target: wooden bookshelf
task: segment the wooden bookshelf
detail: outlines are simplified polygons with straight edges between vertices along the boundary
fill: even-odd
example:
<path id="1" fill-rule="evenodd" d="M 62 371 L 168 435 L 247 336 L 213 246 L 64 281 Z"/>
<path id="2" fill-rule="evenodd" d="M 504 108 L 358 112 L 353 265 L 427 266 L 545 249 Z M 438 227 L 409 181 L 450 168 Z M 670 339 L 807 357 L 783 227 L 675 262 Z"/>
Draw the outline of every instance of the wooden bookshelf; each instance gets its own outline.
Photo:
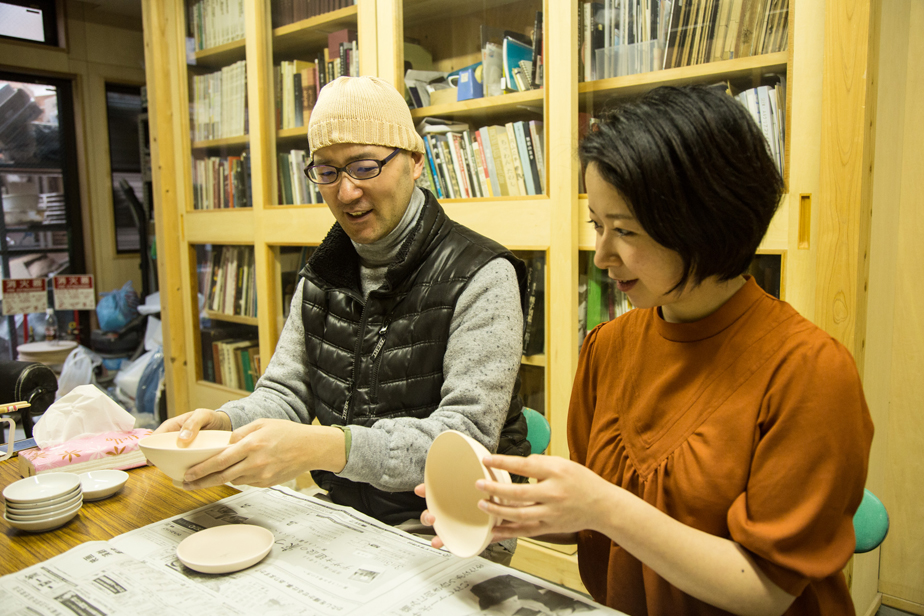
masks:
<path id="1" fill-rule="evenodd" d="M 220 45 L 207 49 L 194 52 L 191 56 L 194 61 L 193 68 L 220 68 L 236 61 L 245 59 L 245 39 L 238 40 Z"/>
<path id="2" fill-rule="evenodd" d="M 587 223 L 587 198 L 578 194 L 578 114 L 607 101 L 637 95 L 658 86 L 728 81 L 751 86 L 770 73 L 786 75 L 786 174 L 788 191 L 761 250 L 782 255 L 786 298 L 807 317 L 823 316 L 842 286 L 855 290 L 863 249 L 839 254 L 835 222 L 826 223 L 807 249 L 798 249 L 799 195 L 821 194 L 823 183 L 832 201 L 840 178 L 847 184 L 865 173 L 850 174 L 838 167 L 844 143 L 867 143 L 851 109 L 829 102 L 822 119 L 822 85 L 828 97 L 869 81 L 868 61 L 840 64 L 837 76 L 822 69 L 843 49 L 855 49 L 856 31 L 825 17 L 850 13 L 847 0 L 829 0 L 821 11 L 806 0 L 790 0 L 788 51 L 582 83 L 578 78 L 578 1 L 524 0 L 359 0 L 355 6 L 272 29 L 268 0 L 245 3 L 246 40 L 195 53 L 197 65 L 215 68 L 246 58 L 249 132 L 246 137 L 190 143 L 189 136 L 187 73 L 185 45 L 185 8 L 182 0 L 144 3 L 148 83 L 152 98 L 152 151 L 158 195 L 158 259 L 164 290 L 164 330 L 169 412 L 174 415 L 199 407 L 213 408 L 245 393 L 201 381 L 194 246 L 201 244 L 242 244 L 254 247 L 258 317 L 239 324 L 257 327 L 264 366 L 270 359 L 284 319 L 277 256 L 280 246 L 318 245 L 334 220 L 324 204 L 280 206 L 277 197 L 277 157 L 280 151 L 304 148 L 305 127 L 277 131 L 274 123 L 273 66 L 283 59 L 311 59 L 333 31 L 349 27 L 358 31 L 360 73 L 384 78 L 403 90 L 403 42 L 407 36 L 431 47 L 439 70 L 456 70 L 479 58 L 478 28 L 484 21 L 511 29 L 530 29 L 529 14 L 544 10 L 544 84 L 542 89 L 412 110 L 415 120 L 434 115 L 482 126 L 511 119 L 542 119 L 546 161 L 545 192 L 537 196 L 444 200 L 450 217 L 516 250 L 545 252 L 545 353 L 523 359 L 524 369 L 541 375 L 542 398 L 553 431 L 549 454 L 569 457 L 565 425 L 572 381 L 578 357 L 578 290 L 580 250 L 593 250 L 593 235 Z M 193 211 L 189 162 L 194 151 L 240 151 L 246 147 L 251 153 L 253 207 L 245 210 Z M 848 259 L 848 267 L 825 273 L 825 284 L 816 284 L 816 271 L 834 257 Z M 819 128 L 847 119 L 853 141 L 834 136 L 832 128 L 819 140 Z M 865 197 L 857 190 L 835 205 L 838 211 L 859 211 Z M 817 205 L 809 224 L 820 225 Z M 522 556 L 533 558 L 525 541 Z M 852 247 L 864 238 L 851 235 Z M 560 579 L 574 579 L 571 569 Z"/>

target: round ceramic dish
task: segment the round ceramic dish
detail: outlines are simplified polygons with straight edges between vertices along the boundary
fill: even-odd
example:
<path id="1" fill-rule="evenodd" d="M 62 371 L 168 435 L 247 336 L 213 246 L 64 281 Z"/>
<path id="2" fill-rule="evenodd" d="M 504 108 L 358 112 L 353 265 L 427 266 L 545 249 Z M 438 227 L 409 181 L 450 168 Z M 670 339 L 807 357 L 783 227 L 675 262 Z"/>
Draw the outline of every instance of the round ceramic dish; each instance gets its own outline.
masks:
<path id="1" fill-rule="evenodd" d="M 509 472 L 486 468 L 481 461 L 489 453 L 486 448 L 473 439 L 459 432 L 450 430 L 442 433 L 434 440 L 428 453 L 425 469 L 426 500 L 428 508 L 435 518 L 434 528 L 449 551 L 458 556 L 466 558 L 480 554 L 491 541 L 493 528 L 500 520 L 480 510 L 476 504 L 487 495 L 475 487 L 476 480 L 483 479 L 511 483 Z"/>
<path id="2" fill-rule="evenodd" d="M 70 500 L 81 493 L 81 489 L 79 485 L 66 494 L 58 497 L 29 503 L 23 503 L 6 500 L 5 501 L 7 507 L 21 510 L 43 508 L 57 505 Z"/>
<path id="3" fill-rule="evenodd" d="M 62 512 L 58 515 L 44 520 L 28 521 L 23 521 L 12 519 L 5 513 L 4 518 L 9 525 L 18 529 L 30 532 L 40 532 L 57 528 L 65 524 L 77 514 L 82 505 L 82 502 L 69 509 Z"/>
<path id="4" fill-rule="evenodd" d="M 274 536 L 272 532 L 260 526 L 245 524 L 232 524 L 210 528 L 197 532 L 183 540 L 177 547 L 177 557 L 186 566 L 198 572 L 215 574 L 235 572 L 254 565 L 268 555 L 274 542 Z"/>
<path id="5" fill-rule="evenodd" d="M 94 501 L 103 499 L 113 495 L 120 490 L 127 481 L 129 477 L 128 473 L 120 470 L 101 470 L 87 472 L 79 474 L 84 502 Z"/>
<path id="6" fill-rule="evenodd" d="M 182 487 L 185 474 L 188 468 L 204 461 L 228 447 L 231 435 L 231 431 L 211 430 L 203 430 L 198 433 L 196 438 L 188 448 L 179 448 L 176 442 L 178 433 L 173 432 L 154 434 L 139 440 L 139 446 L 148 461 L 170 477 L 176 486 Z"/>
<path id="7" fill-rule="evenodd" d="M 62 502 L 44 507 L 26 508 L 18 508 L 12 503 L 6 503 L 6 513 L 11 516 L 14 516 L 20 519 L 34 519 L 63 511 L 84 500 L 80 492 L 76 492 L 72 497 Z"/>
<path id="8" fill-rule="evenodd" d="M 75 473 L 46 473 L 25 478 L 8 485 L 3 491 L 3 497 L 8 502 L 26 504 L 52 500 L 66 495 L 80 487 L 80 479 Z"/>

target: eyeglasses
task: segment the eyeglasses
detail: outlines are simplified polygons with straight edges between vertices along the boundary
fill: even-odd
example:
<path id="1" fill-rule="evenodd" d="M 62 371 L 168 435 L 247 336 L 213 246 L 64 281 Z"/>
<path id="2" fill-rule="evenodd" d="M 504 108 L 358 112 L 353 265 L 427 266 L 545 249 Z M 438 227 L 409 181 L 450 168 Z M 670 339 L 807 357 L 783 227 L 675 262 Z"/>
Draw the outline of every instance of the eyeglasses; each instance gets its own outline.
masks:
<path id="1" fill-rule="evenodd" d="M 397 148 L 383 160 L 365 159 L 355 160 L 342 167 L 324 164 L 320 165 L 310 165 L 303 170 L 308 179 L 317 184 L 332 184 L 338 180 L 342 171 L 346 172 L 350 177 L 356 180 L 367 180 L 379 176 L 384 166 L 402 150 Z"/>

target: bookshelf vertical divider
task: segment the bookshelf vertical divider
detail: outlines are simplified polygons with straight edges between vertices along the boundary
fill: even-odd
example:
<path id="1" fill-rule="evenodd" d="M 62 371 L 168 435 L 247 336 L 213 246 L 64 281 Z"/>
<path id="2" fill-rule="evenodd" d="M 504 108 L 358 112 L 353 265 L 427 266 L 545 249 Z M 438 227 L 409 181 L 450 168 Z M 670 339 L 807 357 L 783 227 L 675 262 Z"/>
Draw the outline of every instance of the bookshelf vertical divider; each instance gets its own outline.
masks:
<path id="1" fill-rule="evenodd" d="M 551 428 L 550 454 L 569 458 L 566 424 L 573 375 L 576 371 L 578 350 L 578 183 L 579 163 L 576 157 L 578 133 L 578 92 L 576 80 L 578 57 L 576 10 L 556 11 L 555 18 L 546 20 L 545 58 L 547 58 L 545 97 L 549 116 L 546 128 L 548 155 L 545 160 L 557 162 L 547 165 L 547 192 L 550 203 L 550 242 L 547 263 L 547 304 L 546 387 L 547 413 Z M 544 15 L 551 15 L 551 0 L 545 0 Z M 551 327 L 549 325 L 571 323 L 572 327 Z"/>
<path id="2" fill-rule="evenodd" d="M 276 167 L 275 154 L 275 113 L 273 93 L 273 70 L 271 6 L 269 0 L 256 0 L 245 4 L 248 109 L 252 175 L 253 241 L 259 341 L 261 356 L 269 358 L 279 338 L 275 316 L 279 308 L 274 290 L 275 258 L 266 241 L 264 212 L 275 202 L 274 180 Z"/>
<path id="3" fill-rule="evenodd" d="M 404 33 L 403 12 L 404 4 L 403 0 L 374 0 L 376 7 L 376 22 L 378 59 L 377 76 L 394 84 L 399 91 L 404 92 L 404 62 L 403 39 Z M 362 44 L 360 48 L 362 54 Z"/>

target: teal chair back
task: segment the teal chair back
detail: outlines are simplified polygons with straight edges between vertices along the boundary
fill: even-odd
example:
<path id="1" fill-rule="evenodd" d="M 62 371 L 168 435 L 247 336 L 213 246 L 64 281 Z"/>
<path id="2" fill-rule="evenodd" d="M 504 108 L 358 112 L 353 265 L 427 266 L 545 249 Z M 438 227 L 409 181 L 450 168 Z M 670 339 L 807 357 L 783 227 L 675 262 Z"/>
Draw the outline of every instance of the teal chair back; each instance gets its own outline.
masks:
<path id="1" fill-rule="evenodd" d="M 889 518 L 885 507 L 881 501 L 868 490 L 864 490 L 864 497 L 854 517 L 854 525 L 856 541 L 855 553 L 863 553 L 871 551 L 880 545 L 887 535 L 889 528 Z"/>
<path id="2" fill-rule="evenodd" d="M 526 419 L 528 428 L 527 439 L 530 444 L 532 454 L 539 454 L 544 453 L 549 444 L 551 435 L 550 426 L 544 415 L 533 409 L 524 406 L 523 413 Z"/>

